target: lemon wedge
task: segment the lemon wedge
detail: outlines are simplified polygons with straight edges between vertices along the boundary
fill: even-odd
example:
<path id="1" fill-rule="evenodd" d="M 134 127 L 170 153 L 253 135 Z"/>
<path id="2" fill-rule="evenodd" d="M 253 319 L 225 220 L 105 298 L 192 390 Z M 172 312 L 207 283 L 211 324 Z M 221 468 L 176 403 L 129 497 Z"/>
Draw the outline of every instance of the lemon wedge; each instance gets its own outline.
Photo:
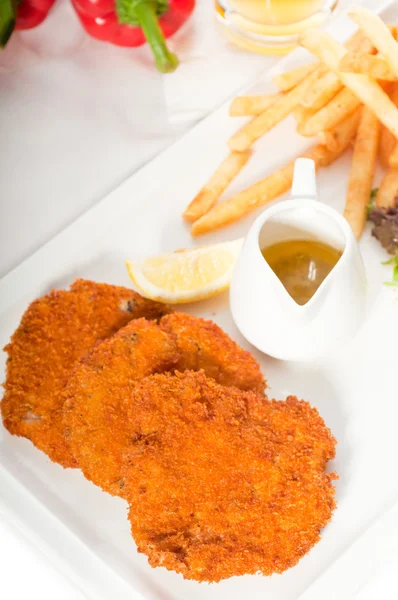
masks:
<path id="1" fill-rule="evenodd" d="M 141 263 L 126 261 L 126 265 L 130 276 L 133 282 L 145 296 L 153 300 L 175 304 L 199 301 L 214 296 L 229 287 L 233 269 L 243 243 L 243 238 L 233 241 L 202 247 L 178 251 L 149 258 Z"/>

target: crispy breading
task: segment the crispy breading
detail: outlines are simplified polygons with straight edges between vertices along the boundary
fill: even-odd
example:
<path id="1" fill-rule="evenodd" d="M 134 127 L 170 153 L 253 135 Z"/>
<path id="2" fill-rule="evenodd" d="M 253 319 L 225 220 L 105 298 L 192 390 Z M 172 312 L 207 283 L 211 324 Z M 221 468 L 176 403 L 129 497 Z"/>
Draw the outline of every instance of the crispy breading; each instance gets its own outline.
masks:
<path id="1" fill-rule="evenodd" d="M 121 473 L 120 452 L 129 442 L 129 436 L 125 437 L 125 418 L 126 402 L 130 397 L 138 380 L 152 373 L 183 368 L 187 365 L 192 369 L 204 369 L 206 373 L 225 383 L 248 386 L 252 383 L 263 390 L 264 382 L 259 366 L 251 355 L 240 348 L 221 330 L 214 323 L 176 312 L 178 318 L 172 322 L 161 320 L 161 327 L 140 321 L 131 323 L 111 338 L 97 345 L 75 370 L 66 388 L 65 423 L 71 448 L 77 461 L 85 476 L 110 494 L 125 496 L 127 492 Z M 195 345 L 196 338 L 204 350 L 199 352 Z"/>
<path id="2" fill-rule="evenodd" d="M 126 420 L 127 407 L 137 380 L 153 373 L 170 369 L 177 363 L 178 355 L 174 341 L 152 321 L 139 319 L 132 321 L 112 337 L 96 345 L 93 349 L 77 366 L 65 389 L 64 424 L 69 444 L 78 464 L 86 478 L 113 495 L 125 495 L 124 484 L 121 477 L 121 462 L 124 449 L 131 443 L 129 425 Z"/>
<path id="3" fill-rule="evenodd" d="M 335 505 L 333 480 L 337 475 L 325 473 L 326 464 L 335 454 L 335 441 L 316 409 L 294 397 L 280 402 L 255 394 L 221 386 L 202 373 L 187 372 L 176 376 L 165 374 L 150 376 L 137 383 L 128 404 L 130 443 L 126 448 L 123 464 L 123 478 L 127 486 L 131 508 L 129 514 L 133 535 L 139 550 L 147 555 L 151 566 L 162 566 L 180 573 L 187 579 L 214 582 L 236 575 L 280 573 L 296 564 L 320 538 L 320 531 L 329 522 Z"/>
<path id="4" fill-rule="evenodd" d="M 68 291 L 54 291 L 30 304 L 5 350 L 8 354 L 5 394 L 1 404 L 3 423 L 10 433 L 28 438 L 54 461 L 66 467 L 76 467 L 76 462 L 63 435 L 62 414 L 62 391 L 75 364 L 97 341 L 109 337 L 131 320 L 141 317 L 159 318 L 169 310 L 164 305 L 143 298 L 134 291 L 121 287 L 81 280 L 77 280 Z"/>
<path id="5" fill-rule="evenodd" d="M 179 371 L 204 369 L 207 375 L 223 385 L 234 386 L 244 390 L 250 390 L 263 393 L 266 385 L 260 366 L 251 353 L 244 350 L 229 337 L 221 328 L 211 321 L 195 317 L 191 315 L 182 313 L 176 313 L 164 316 L 160 322 L 160 327 L 175 337 L 180 356 L 177 366 Z"/>

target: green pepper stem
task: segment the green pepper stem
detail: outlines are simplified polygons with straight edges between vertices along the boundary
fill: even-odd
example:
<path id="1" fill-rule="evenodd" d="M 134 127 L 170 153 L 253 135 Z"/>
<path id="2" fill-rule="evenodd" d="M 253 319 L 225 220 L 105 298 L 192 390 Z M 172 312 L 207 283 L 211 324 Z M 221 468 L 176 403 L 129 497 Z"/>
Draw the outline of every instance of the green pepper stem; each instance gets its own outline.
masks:
<path id="1" fill-rule="evenodd" d="M 14 29 L 16 21 L 16 2 L 13 0 L 0 0 L 0 47 L 3 48 L 5 47 Z"/>
<path id="2" fill-rule="evenodd" d="M 157 67 L 160 72 L 165 73 L 171 72 L 175 70 L 179 63 L 177 56 L 169 51 L 167 46 L 156 15 L 154 3 L 145 1 L 138 1 L 134 6 L 134 12 L 146 38 L 152 49 Z"/>

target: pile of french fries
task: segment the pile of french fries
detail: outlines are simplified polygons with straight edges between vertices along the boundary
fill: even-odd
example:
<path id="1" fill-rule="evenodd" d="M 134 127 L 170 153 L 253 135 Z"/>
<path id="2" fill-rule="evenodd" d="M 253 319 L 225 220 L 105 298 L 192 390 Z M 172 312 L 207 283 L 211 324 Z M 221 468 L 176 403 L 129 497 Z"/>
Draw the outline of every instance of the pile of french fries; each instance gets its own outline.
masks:
<path id="1" fill-rule="evenodd" d="M 366 210 L 371 193 L 375 168 L 378 158 L 386 171 L 376 197 L 376 206 L 391 207 L 398 192 L 398 47 L 396 27 L 385 25 L 380 18 L 364 8 L 356 7 L 347 13 L 359 28 L 344 47 L 323 30 L 311 30 L 302 34 L 300 44 L 315 56 L 317 61 L 274 77 L 273 82 L 280 91 L 274 94 L 254 96 L 241 96 L 234 99 L 230 107 L 230 116 L 251 116 L 251 120 L 233 135 L 228 142 L 230 153 L 186 209 L 183 216 L 192 226 L 192 235 L 197 236 L 230 224 L 289 190 L 292 184 L 294 161 L 225 201 L 217 203 L 220 197 L 250 158 L 253 144 L 292 113 L 297 123 L 297 130 L 303 137 L 317 137 L 318 143 L 303 155 L 314 160 L 316 168 L 328 166 L 338 158 L 349 146 L 353 145 L 353 155 L 344 214 L 358 240 L 361 236 L 366 222 Z"/>

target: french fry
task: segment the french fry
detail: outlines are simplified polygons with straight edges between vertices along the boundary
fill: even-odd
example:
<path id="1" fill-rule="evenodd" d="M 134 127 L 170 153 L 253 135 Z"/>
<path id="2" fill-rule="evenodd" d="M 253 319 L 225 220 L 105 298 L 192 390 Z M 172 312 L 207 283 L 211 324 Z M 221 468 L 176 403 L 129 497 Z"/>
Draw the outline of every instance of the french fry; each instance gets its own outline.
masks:
<path id="1" fill-rule="evenodd" d="M 360 28 L 344 43 L 344 47 L 350 52 L 359 52 L 366 53 L 370 54 L 376 51 L 374 46 L 368 37 L 364 33 Z M 390 26 L 391 31 L 392 26 Z"/>
<path id="2" fill-rule="evenodd" d="M 371 192 L 376 162 L 380 128 L 379 121 L 373 112 L 365 106 L 363 106 L 354 145 L 354 149 L 349 181 L 347 190 L 346 201 L 344 212 L 344 216 L 351 227 L 356 239 L 360 239 L 366 222 L 366 207 L 369 201 Z"/>
<path id="3" fill-rule="evenodd" d="M 397 141 L 393 134 L 383 125 L 381 128 L 379 146 L 379 158 L 381 163 L 383 167 L 388 168 L 391 155 L 394 150 Z"/>
<path id="4" fill-rule="evenodd" d="M 284 73 L 275 76 L 271 79 L 275 85 L 280 91 L 285 92 L 290 90 L 312 73 L 319 67 L 319 62 L 315 62 L 310 64 L 298 67 Z"/>
<path id="5" fill-rule="evenodd" d="M 273 79 L 274 84 L 278 87 L 280 91 L 285 92 L 290 90 L 316 70 L 317 74 L 317 78 L 323 81 L 325 76 L 330 75 L 324 82 L 327 87 L 331 79 L 331 73 L 317 62 L 307 65 L 301 66 L 284 73 L 275 76 Z M 258 102 L 255 96 L 251 97 L 243 96 L 241 101 L 239 97 L 234 100 L 231 106 L 230 113 L 231 116 L 243 116 L 253 114 L 258 114 L 270 106 L 271 102 L 268 105 L 268 97 L 264 97 L 264 108 L 261 100 L 262 96 L 258 96 Z M 350 50 L 364 53 L 372 51 L 373 46 L 359 29 L 347 42 L 346 47 Z M 329 95 L 323 104 L 313 106 L 314 109 L 318 109 L 326 103 L 332 97 L 329 90 Z M 341 89 L 342 85 L 337 77 L 333 75 L 333 80 L 339 84 L 336 94 Z M 246 98 L 254 98 L 248 104 L 249 108 L 245 107 Z M 312 103 L 307 106 L 312 107 Z"/>
<path id="6" fill-rule="evenodd" d="M 384 133 L 384 143 L 390 146 L 390 152 L 384 165 L 391 167 L 394 169 L 398 169 L 398 143 L 396 138 L 392 134 L 392 133 L 384 128 L 386 132 L 388 132 L 389 136 L 388 138 L 387 133 Z M 393 89 L 391 96 L 393 102 L 398 108 L 398 83 L 395 83 Z M 383 159 L 385 158 L 388 151 L 388 147 L 384 149 L 385 153 Z"/>
<path id="7" fill-rule="evenodd" d="M 367 54 L 357 53 L 348 53 L 340 60 L 339 69 L 343 72 L 359 73 L 366 74 L 372 78 L 375 79 L 387 81 L 397 81 L 397 76 L 391 69 L 388 63 L 384 59 L 379 56 L 375 56 Z"/>
<path id="8" fill-rule="evenodd" d="M 343 154 L 343 153 L 350 145 L 356 134 L 360 117 L 360 109 L 357 110 L 336 126 L 333 132 L 334 138 L 334 142 L 333 147 L 329 148 L 322 144 L 320 144 L 314 147 L 307 156 L 313 159 L 318 167 L 327 167 Z"/>
<path id="9" fill-rule="evenodd" d="M 395 144 L 388 161 L 390 167 L 395 168 L 393 169 L 398 169 L 398 145 L 396 140 L 395 139 Z"/>
<path id="10" fill-rule="evenodd" d="M 388 168 L 389 164 L 390 157 L 396 145 L 397 141 L 394 135 L 390 132 L 391 131 L 382 124 L 380 133 L 379 148 L 378 152 L 380 161 L 383 167 Z M 389 84 L 389 94 L 394 104 L 398 107 L 398 82 L 391 87 L 391 84 Z"/>
<path id="11" fill-rule="evenodd" d="M 228 144 L 231 150 L 241 152 L 248 150 L 255 142 L 290 114 L 295 107 L 299 104 L 303 95 L 318 74 L 313 73 L 291 90 L 282 96 L 263 113 L 253 119 L 230 138 Z"/>
<path id="12" fill-rule="evenodd" d="M 343 88 L 326 106 L 321 109 L 305 122 L 299 125 L 297 130 L 301 135 L 309 137 L 313 136 L 325 130 L 330 130 L 352 113 L 360 106 L 360 102 L 352 92 L 346 88 Z"/>
<path id="13" fill-rule="evenodd" d="M 343 84 L 334 72 L 327 71 L 313 83 L 306 93 L 301 103 L 304 107 L 311 108 L 316 111 L 320 109 L 333 99 L 343 88 Z M 345 44 L 346 49 L 351 52 L 372 53 L 375 49 L 371 43 L 359 29 Z"/>
<path id="14" fill-rule="evenodd" d="M 398 195 L 398 170 L 390 168 L 386 173 L 382 181 L 377 193 L 376 198 L 376 207 L 383 207 L 387 208 L 395 206 L 395 199 Z"/>
<path id="15" fill-rule="evenodd" d="M 254 116 L 262 113 L 280 98 L 280 94 L 271 94 L 267 95 L 243 96 L 235 97 L 230 106 L 229 113 L 230 116 Z"/>
<path id="16" fill-rule="evenodd" d="M 321 77 L 308 89 L 301 102 L 302 106 L 316 111 L 322 108 L 331 100 L 343 89 L 343 85 L 339 78 L 333 73 L 329 71 Z"/>
<path id="17" fill-rule="evenodd" d="M 298 105 L 292 112 L 293 115 L 297 122 L 298 126 L 304 126 L 304 124 L 316 113 L 313 110 L 302 106 L 303 105 Z"/>
<path id="18" fill-rule="evenodd" d="M 375 47 L 383 56 L 390 67 L 392 72 L 398 77 L 398 44 L 387 25 L 383 22 L 379 16 L 362 7 L 354 7 L 347 12 L 349 16 L 360 28 L 366 35 Z"/>
<path id="19" fill-rule="evenodd" d="M 216 206 L 205 215 L 193 224 L 191 231 L 193 236 L 197 236 L 229 224 L 239 219 L 258 207 L 269 202 L 285 192 L 291 187 L 293 178 L 294 160 L 287 164 L 287 165 L 228 200 Z"/>
<path id="20" fill-rule="evenodd" d="M 332 151 L 335 151 L 338 147 L 338 141 L 336 138 L 334 130 L 328 130 L 326 131 L 322 131 L 317 134 L 317 136 L 319 143 L 326 147 L 328 149 Z"/>
<path id="21" fill-rule="evenodd" d="M 250 151 L 242 153 L 233 152 L 223 161 L 205 185 L 188 206 L 183 215 L 184 219 L 189 222 L 194 222 L 208 212 L 231 182 L 237 175 L 250 158 Z"/>
<path id="22" fill-rule="evenodd" d="M 366 105 L 374 112 L 382 123 L 398 138 L 398 110 L 388 96 L 378 84 L 366 75 L 360 74 L 343 73 L 338 70 L 339 63 L 347 51 L 326 32 L 318 30 L 313 30 L 302 34 L 300 42 L 302 46 L 306 48 L 335 72 L 344 84 Z"/>
<path id="23" fill-rule="evenodd" d="M 294 166 L 294 160 L 285 166 L 226 201 L 213 207 L 209 212 L 194 223 L 191 230 L 192 236 L 198 236 L 227 225 L 239 219 L 259 207 L 270 202 L 288 190 L 292 185 Z M 337 126 L 335 131 L 337 143 L 334 151 L 328 150 L 324 145 L 319 145 L 303 155 L 315 160 L 316 167 L 327 166 L 339 157 L 348 146 L 355 135 L 359 119 L 359 111 L 357 111 Z"/>

